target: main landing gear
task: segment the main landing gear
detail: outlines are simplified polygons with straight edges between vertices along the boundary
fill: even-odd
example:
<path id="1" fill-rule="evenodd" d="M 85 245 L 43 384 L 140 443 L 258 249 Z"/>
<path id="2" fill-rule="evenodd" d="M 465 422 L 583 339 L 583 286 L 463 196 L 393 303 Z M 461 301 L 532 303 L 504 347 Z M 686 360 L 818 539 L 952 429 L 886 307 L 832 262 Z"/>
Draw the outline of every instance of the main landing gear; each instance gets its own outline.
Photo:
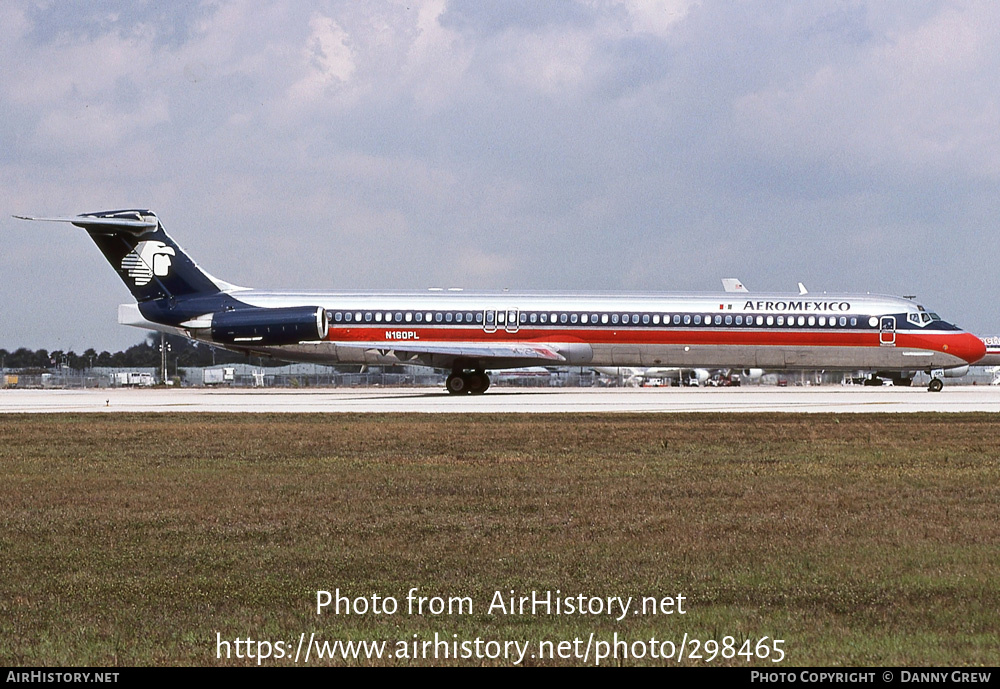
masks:
<path id="1" fill-rule="evenodd" d="M 447 378 L 446 387 L 450 394 L 482 394 L 489 388 L 490 384 L 489 376 L 484 371 L 466 371 L 456 370 Z"/>

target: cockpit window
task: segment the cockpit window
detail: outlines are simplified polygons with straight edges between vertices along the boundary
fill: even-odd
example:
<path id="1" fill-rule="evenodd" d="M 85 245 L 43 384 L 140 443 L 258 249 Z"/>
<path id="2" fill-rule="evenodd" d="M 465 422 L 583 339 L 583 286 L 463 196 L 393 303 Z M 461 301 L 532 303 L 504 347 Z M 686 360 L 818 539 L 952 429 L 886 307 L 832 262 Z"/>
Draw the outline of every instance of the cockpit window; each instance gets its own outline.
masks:
<path id="1" fill-rule="evenodd" d="M 911 313 L 907 314 L 907 320 L 915 325 L 924 326 L 930 323 L 934 320 L 941 320 L 934 314 L 923 312 L 918 313 Z"/>

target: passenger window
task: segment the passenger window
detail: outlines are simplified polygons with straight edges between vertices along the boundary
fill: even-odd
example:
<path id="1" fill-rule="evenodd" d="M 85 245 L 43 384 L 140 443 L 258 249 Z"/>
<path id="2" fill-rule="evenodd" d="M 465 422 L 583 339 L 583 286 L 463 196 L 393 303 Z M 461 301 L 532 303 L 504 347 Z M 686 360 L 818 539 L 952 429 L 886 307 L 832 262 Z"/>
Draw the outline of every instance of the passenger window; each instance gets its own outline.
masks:
<path id="1" fill-rule="evenodd" d="M 766 324 L 771 327 L 774 323 L 774 317 L 770 315 L 769 314 L 766 318 Z"/>
<path id="2" fill-rule="evenodd" d="M 743 323 L 743 318 L 741 315 L 737 315 L 739 316 L 736 316 L 736 325 L 742 325 Z"/>
<path id="3" fill-rule="evenodd" d="M 460 324 L 463 320 L 463 315 L 461 312 L 457 312 L 455 316 L 455 321 Z"/>
<path id="4" fill-rule="evenodd" d="M 395 312 L 395 321 L 398 322 L 402 322 L 403 316 L 401 312 L 397 312 L 396 314 Z"/>
<path id="5" fill-rule="evenodd" d="M 530 323 L 535 324 L 537 321 L 537 314 L 535 313 L 531 313 L 530 316 Z"/>
<path id="6" fill-rule="evenodd" d="M 575 325 L 578 321 L 578 314 L 574 313 L 570 315 L 570 322 Z"/>
<path id="7" fill-rule="evenodd" d="M 568 318 L 566 313 L 561 313 L 559 319 L 561 324 L 563 324 L 567 323 Z"/>
<path id="8" fill-rule="evenodd" d="M 757 316 L 756 319 L 756 324 L 759 326 L 763 325 L 764 320 L 763 316 Z"/>
<path id="9" fill-rule="evenodd" d="M 601 319 L 602 324 L 607 324 L 608 322 L 608 314 L 602 314 Z"/>
<path id="10" fill-rule="evenodd" d="M 809 316 L 808 319 L 808 325 L 810 326 L 814 326 L 816 322 L 816 318 L 813 316 Z"/>
<path id="11" fill-rule="evenodd" d="M 643 324 L 648 325 L 650 322 L 650 318 L 649 314 L 643 314 L 642 319 Z"/>
<path id="12" fill-rule="evenodd" d="M 776 317 L 776 323 L 779 327 L 780 326 L 784 325 L 784 315 L 780 315 Z"/>
<path id="13" fill-rule="evenodd" d="M 443 321 L 443 314 L 440 312 L 436 312 L 434 318 L 435 322 L 440 323 Z"/>
<path id="14" fill-rule="evenodd" d="M 674 324 L 677 325 L 681 323 L 681 317 L 679 314 L 675 314 L 672 319 Z"/>
<path id="15" fill-rule="evenodd" d="M 342 321 L 343 315 L 341 312 L 337 312 L 334 314 L 334 318 L 335 322 L 339 322 L 338 323 Z"/>
<path id="16" fill-rule="evenodd" d="M 727 325 L 731 325 L 733 321 L 733 317 L 730 315 L 726 315 L 725 318 L 725 324 Z"/>
<path id="17" fill-rule="evenodd" d="M 616 325 L 619 321 L 619 317 L 617 313 L 613 314 L 612 315 L 612 323 Z"/>
<path id="18" fill-rule="evenodd" d="M 412 312 L 406 312 L 405 317 L 405 321 L 407 322 L 411 322 L 413 317 L 413 316 Z"/>

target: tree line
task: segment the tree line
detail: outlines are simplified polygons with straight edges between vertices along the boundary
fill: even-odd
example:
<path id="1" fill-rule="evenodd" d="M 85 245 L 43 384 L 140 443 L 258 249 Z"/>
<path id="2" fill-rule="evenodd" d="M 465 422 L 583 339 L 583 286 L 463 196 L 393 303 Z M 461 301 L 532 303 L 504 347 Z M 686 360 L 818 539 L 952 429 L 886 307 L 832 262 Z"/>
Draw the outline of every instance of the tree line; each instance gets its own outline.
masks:
<path id="1" fill-rule="evenodd" d="M 161 366 L 160 333 L 150 333 L 144 341 L 125 350 L 112 353 L 107 351 L 98 352 L 92 348 L 86 350 L 81 354 L 71 351 L 38 349 L 34 351 L 24 347 L 11 351 L 0 348 L 0 366 L 7 369 L 46 369 L 65 368 L 82 371 L 95 367 L 114 367 L 123 368 L 156 367 Z M 248 361 L 247 356 L 175 335 L 165 335 L 169 367 L 200 367 L 232 363 L 244 363 Z M 285 363 L 265 358 L 261 361 L 254 357 L 254 363 L 258 365 L 281 365 Z"/>

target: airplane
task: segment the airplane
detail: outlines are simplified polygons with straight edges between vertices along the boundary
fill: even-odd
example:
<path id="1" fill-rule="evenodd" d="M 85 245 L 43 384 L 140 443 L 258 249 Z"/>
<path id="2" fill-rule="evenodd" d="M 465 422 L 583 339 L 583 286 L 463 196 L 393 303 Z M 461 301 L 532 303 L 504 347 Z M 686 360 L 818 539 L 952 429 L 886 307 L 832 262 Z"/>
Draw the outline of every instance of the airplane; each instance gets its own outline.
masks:
<path id="1" fill-rule="evenodd" d="M 307 363 L 415 364 L 451 370 L 445 385 L 450 394 L 483 394 L 490 386 L 489 370 L 539 366 L 623 366 L 695 368 L 869 370 L 892 377 L 919 370 L 931 373 L 930 391 L 941 391 L 945 371 L 960 372 L 985 355 L 985 343 L 907 298 L 861 294 L 749 294 L 739 290 L 718 295 L 709 293 L 622 293 L 415 291 L 272 291 L 240 287 L 218 279 L 201 269 L 167 233 L 152 210 L 126 209 L 52 218 L 14 216 L 25 220 L 66 222 L 85 229 L 136 299 L 118 308 L 120 324 L 177 334 L 239 352 Z"/>
<path id="2" fill-rule="evenodd" d="M 986 352 L 983 358 L 975 363 L 979 366 L 986 366 L 990 367 L 1000 365 L 1000 336 L 987 336 L 981 338 L 986 348 Z"/>

